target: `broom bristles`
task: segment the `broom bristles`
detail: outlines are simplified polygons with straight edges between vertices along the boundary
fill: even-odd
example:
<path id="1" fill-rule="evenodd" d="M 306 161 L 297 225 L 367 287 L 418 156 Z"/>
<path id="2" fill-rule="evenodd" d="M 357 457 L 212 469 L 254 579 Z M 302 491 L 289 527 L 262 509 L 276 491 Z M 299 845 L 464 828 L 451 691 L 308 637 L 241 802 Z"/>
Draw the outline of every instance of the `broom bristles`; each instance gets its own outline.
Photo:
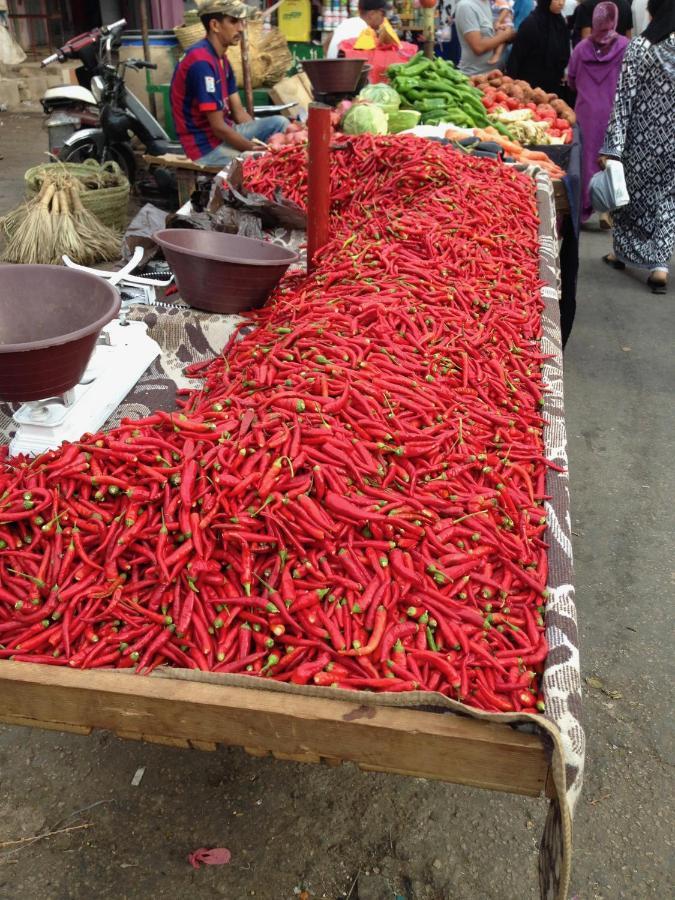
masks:
<path id="1" fill-rule="evenodd" d="M 106 226 L 89 210 L 82 203 L 79 186 L 75 184 L 71 188 L 70 192 L 72 205 L 77 226 L 77 230 L 83 241 L 97 260 L 105 261 L 118 259 L 121 252 L 121 237 L 114 231 Z"/>
<path id="2" fill-rule="evenodd" d="M 40 191 L 36 198 L 11 212 L 0 221 L 0 225 L 8 234 L 9 240 L 3 256 L 4 261 L 16 263 L 60 264 L 65 253 L 78 264 L 86 265 L 119 258 L 121 250 L 121 237 L 102 223 L 81 203 L 81 184 L 66 171 L 57 169 L 44 178 Z"/>
<path id="3" fill-rule="evenodd" d="M 37 264 L 49 262 L 51 258 L 53 243 L 53 227 L 52 218 L 49 207 L 56 190 L 55 185 L 51 185 L 34 200 L 27 205 L 26 215 L 18 225 L 6 247 L 3 257 L 4 261 L 16 263 Z"/>
<path id="4" fill-rule="evenodd" d="M 54 242 L 52 257 L 54 263 L 60 263 L 63 255 L 66 254 L 79 264 L 88 264 L 93 261 L 85 243 L 79 233 L 68 201 L 69 189 L 65 188 L 56 192 L 55 199 L 54 235 Z"/>

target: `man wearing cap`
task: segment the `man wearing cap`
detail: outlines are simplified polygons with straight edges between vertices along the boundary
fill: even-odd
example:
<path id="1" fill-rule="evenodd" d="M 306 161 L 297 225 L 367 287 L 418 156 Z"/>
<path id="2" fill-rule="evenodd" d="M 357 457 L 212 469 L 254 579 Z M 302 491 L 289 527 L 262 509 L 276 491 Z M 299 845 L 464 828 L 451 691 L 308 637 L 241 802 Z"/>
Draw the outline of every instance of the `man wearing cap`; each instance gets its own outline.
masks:
<path id="1" fill-rule="evenodd" d="M 194 161 L 206 165 L 221 165 L 245 151 L 261 149 L 255 140 L 264 142 L 272 135 L 286 130 L 290 121 L 281 115 L 254 120 L 244 109 L 237 90 L 235 75 L 226 55 L 227 48 L 239 43 L 249 8 L 240 0 L 207 0 L 200 8 L 200 18 L 206 30 L 206 37 L 191 47 L 177 66 L 171 82 L 170 97 L 176 132 L 187 156 Z"/>

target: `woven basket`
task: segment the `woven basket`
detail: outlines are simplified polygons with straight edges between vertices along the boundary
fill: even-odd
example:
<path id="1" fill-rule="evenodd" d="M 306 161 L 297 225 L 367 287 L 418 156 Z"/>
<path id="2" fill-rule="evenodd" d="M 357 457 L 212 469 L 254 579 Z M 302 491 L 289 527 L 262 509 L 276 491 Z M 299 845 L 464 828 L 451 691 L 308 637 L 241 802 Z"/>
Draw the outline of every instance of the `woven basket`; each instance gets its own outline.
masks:
<path id="1" fill-rule="evenodd" d="M 284 36 L 277 27 L 265 30 L 262 18 L 248 18 L 246 27 L 247 31 L 252 87 L 272 86 L 282 79 L 292 64 L 293 59 Z M 198 17 L 198 11 L 188 11 L 185 15 L 184 24 L 173 29 L 183 52 L 205 36 L 205 31 Z M 234 72 L 238 87 L 243 87 L 243 72 L 240 45 L 234 45 L 228 49 L 227 58 Z"/>
<path id="2" fill-rule="evenodd" d="M 252 87 L 272 86 L 285 76 L 293 61 L 286 39 L 279 29 L 273 27 L 265 32 L 262 19 L 248 19 L 247 30 Z M 228 49 L 227 57 L 233 69 L 239 87 L 243 87 L 243 70 L 241 60 L 241 50 L 238 44 Z"/>
<path id="3" fill-rule="evenodd" d="M 127 222 L 127 211 L 130 188 L 129 181 L 115 161 L 108 161 L 101 166 L 96 160 L 91 159 L 81 163 L 51 163 L 39 165 L 28 170 L 24 175 L 28 196 L 39 193 L 46 172 L 64 171 L 73 176 L 83 183 L 84 189 L 81 194 L 82 204 L 104 224 L 111 228 L 121 231 L 125 229 Z M 93 188 L 86 187 L 86 182 L 98 181 L 101 186 Z"/>
<path id="4" fill-rule="evenodd" d="M 206 36 L 205 30 L 201 22 L 197 21 L 196 23 L 190 24 L 184 24 L 173 29 L 182 50 L 186 50 Z"/>

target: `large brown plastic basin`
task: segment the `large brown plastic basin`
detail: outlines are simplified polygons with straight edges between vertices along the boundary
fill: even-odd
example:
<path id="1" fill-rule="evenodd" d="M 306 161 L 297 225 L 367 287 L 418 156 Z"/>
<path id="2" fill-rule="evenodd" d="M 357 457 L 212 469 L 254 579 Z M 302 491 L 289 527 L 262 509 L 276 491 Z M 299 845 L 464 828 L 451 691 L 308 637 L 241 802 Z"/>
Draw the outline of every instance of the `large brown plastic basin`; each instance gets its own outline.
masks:
<path id="1" fill-rule="evenodd" d="M 15 402 L 43 399 L 61 394 L 77 384 L 84 372 L 101 330 L 119 311 L 121 300 L 116 290 L 100 277 L 59 266 L 25 265 L 0 265 L 0 400 Z"/>
<path id="2" fill-rule="evenodd" d="M 282 247 L 265 241 L 217 232 L 207 232 L 188 229 L 166 229 L 154 233 L 154 240 L 161 246 L 165 257 L 174 272 L 181 298 L 192 307 L 221 314 L 234 314 L 262 306 L 291 263 L 298 260 L 297 254 Z"/>
<path id="3" fill-rule="evenodd" d="M 302 68 L 310 80 L 313 90 L 315 94 L 349 93 L 356 90 L 364 65 L 365 60 L 353 59 L 323 59 L 321 60 L 302 60 Z"/>

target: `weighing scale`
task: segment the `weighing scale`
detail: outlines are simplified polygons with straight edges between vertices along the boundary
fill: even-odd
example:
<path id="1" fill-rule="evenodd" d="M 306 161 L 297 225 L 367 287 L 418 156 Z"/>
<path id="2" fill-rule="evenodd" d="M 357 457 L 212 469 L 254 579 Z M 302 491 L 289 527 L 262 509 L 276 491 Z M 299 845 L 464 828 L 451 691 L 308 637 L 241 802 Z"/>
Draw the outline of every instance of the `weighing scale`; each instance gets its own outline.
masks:
<path id="1" fill-rule="evenodd" d="M 63 441 L 76 441 L 85 433 L 98 431 L 135 385 L 152 362 L 161 352 L 159 345 L 148 336 L 146 323 L 125 320 L 127 316 L 123 313 L 103 328 L 83 376 L 77 385 L 62 395 L 22 404 L 12 416 L 19 429 L 10 444 L 10 454 L 37 454 L 49 449 L 56 449 Z"/>

